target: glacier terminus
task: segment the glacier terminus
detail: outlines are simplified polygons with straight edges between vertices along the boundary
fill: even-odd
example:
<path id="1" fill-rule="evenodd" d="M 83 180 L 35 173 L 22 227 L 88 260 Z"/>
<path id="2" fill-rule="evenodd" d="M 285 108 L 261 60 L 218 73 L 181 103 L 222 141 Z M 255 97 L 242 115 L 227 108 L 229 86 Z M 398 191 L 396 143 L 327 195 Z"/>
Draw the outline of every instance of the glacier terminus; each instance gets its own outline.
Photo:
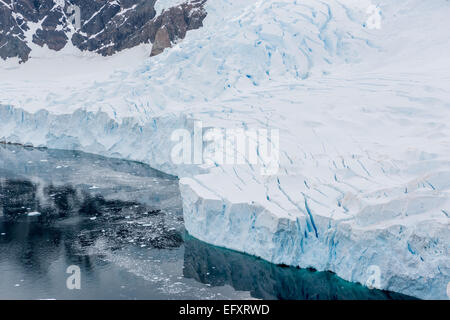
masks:
<path id="1" fill-rule="evenodd" d="M 423 299 L 449 299 L 450 265 L 450 16 L 449 1 L 389 0 L 252 0 L 158 1 L 154 8 L 146 8 L 149 22 L 142 22 L 124 43 L 108 42 L 115 38 L 108 23 L 101 30 L 75 31 L 64 24 L 65 45 L 57 51 L 50 48 L 54 43 L 44 17 L 28 18 L 28 27 L 18 33 L 24 52 L 0 59 L 0 142 L 78 151 L 142 162 L 179 178 L 185 228 L 191 236 L 207 243 L 259 257 L 272 263 L 332 272 L 342 279 Z M 231 153 L 241 160 L 230 162 L 211 158 L 207 161 L 173 161 L 174 132 L 181 130 L 194 139 L 199 121 L 201 138 L 209 129 L 278 132 L 276 172 L 266 172 L 270 163 L 261 158 L 259 145 L 251 152 L 236 154 L 238 143 L 226 143 L 223 158 Z M 138 18 L 128 8 L 114 7 L 112 22 Z M 202 139 L 200 149 L 207 150 L 209 143 Z M 10 2 L 0 0 L 0 10 Z M 150 56 L 153 48 L 159 54 Z"/>

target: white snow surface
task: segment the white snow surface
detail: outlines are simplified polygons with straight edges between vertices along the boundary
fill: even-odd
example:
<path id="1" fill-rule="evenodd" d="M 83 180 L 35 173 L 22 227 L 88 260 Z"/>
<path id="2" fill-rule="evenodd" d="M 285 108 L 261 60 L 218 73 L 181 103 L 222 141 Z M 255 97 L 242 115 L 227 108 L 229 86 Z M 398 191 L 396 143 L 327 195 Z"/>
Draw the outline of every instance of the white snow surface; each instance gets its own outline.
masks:
<path id="1" fill-rule="evenodd" d="M 159 15 L 160 15 L 163 11 L 179 5 L 190 1 L 188 0 L 157 0 L 155 4 L 155 9 L 157 17 Z"/>
<path id="2" fill-rule="evenodd" d="M 330 271 L 347 280 L 366 284 L 375 265 L 381 272 L 377 287 L 428 299 L 447 299 L 446 288 L 450 278 L 450 126 L 450 20 L 450 3 L 444 0 L 424 1 L 415 0 L 377 1 L 382 13 L 381 29 L 368 29 L 365 25 L 370 0 L 321 1 L 313 0 L 208 0 L 203 28 L 189 32 L 184 40 L 157 57 L 148 58 L 148 48 L 142 46 L 105 58 L 69 51 L 49 57 L 44 54 L 19 66 L 14 61 L 0 62 L 0 140 L 67 149 L 74 149 L 141 161 L 180 177 L 186 227 L 190 234 L 209 243 L 259 256 L 271 262 Z M 193 120 L 201 120 L 204 127 L 280 129 L 280 169 L 277 175 L 261 176 L 258 165 L 175 165 L 170 158 L 172 131 L 181 128 L 192 130 Z"/>

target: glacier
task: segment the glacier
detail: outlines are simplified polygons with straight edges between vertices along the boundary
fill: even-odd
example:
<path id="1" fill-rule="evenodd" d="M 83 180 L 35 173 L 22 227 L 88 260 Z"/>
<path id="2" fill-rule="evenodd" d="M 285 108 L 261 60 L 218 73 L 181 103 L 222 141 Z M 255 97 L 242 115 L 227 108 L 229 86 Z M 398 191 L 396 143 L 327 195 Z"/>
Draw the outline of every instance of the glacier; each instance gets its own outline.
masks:
<path id="1" fill-rule="evenodd" d="M 322 1 L 312 0 L 208 0 L 206 7 L 208 14 L 201 29 L 190 32 L 183 41 L 156 57 L 148 58 L 149 48 L 146 44 L 104 59 L 69 48 L 50 55 L 41 48 L 27 64 L 19 65 L 14 61 L 0 62 L 0 141 L 63 149 L 72 149 L 145 162 L 157 169 L 179 176 L 186 230 L 193 236 L 205 242 L 254 255 L 274 263 L 332 271 L 343 279 L 368 285 L 374 270 L 379 270 L 380 280 L 373 286 L 426 299 L 448 299 L 446 288 L 450 280 L 450 181 L 450 59 L 443 53 L 450 52 L 449 16 L 450 4 L 443 0 L 428 2 L 415 0 L 377 1 L 382 17 L 380 30 L 367 28 L 367 8 L 373 3 L 363 0 Z M 259 164 L 174 164 L 170 153 L 174 143 L 170 137 L 174 130 L 183 129 L 193 132 L 194 121 L 202 121 L 204 128 L 253 128 L 278 129 L 280 133 L 280 167 L 277 175 L 261 176 Z"/>

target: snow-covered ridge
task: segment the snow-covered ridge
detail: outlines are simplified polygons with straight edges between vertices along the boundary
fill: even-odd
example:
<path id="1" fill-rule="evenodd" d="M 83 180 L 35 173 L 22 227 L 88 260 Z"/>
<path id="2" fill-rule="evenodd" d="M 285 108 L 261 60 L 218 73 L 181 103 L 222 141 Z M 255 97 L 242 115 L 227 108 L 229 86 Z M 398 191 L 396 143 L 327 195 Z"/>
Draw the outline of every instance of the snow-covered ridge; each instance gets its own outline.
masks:
<path id="1" fill-rule="evenodd" d="M 155 8 L 156 14 L 157 16 L 161 14 L 164 10 L 170 9 L 171 7 L 175 7 L 181 5 L 182 3 L 189 2 L 189 0 L 157 0 L 155 4 Z"/>
<path id="2" fill-rule="evenodd" d="M 366 284 L 374 265 L 380 272 L 379 287 L 424 298 L 445 299 L 450 275 L 449 234 L 450 122 L 450 62 L 441 53 L 449 50 L 447 17 L 450 12 L 449 2 L 438 0 L 431 4 L 416 0 L 378 1 L 383 17 L 380 31 L 364 28 L 370 1 L 279 1 L 209 0 L 204 28 L 190 32 L 183 42 L 153 59 L 111 72 L 96 81 L 94 73 L 77 73 L 75 66 L 70 75 L 79 81 L 59 81 L 42 75 L 39 82 L 24 82 L 33 74 L 32 65 L 3 71 L 5 75 L 0 81 L 1 122 L 0 135 L 4 140 L 60 148 L 72 148 L 146 162 L 158 169 L 180 176 L 186 227 L 192 235 L 207 242 L 256 255 L 273 262 L 334 271 L 342 278 Z M 280 129 L 280 172 L 275 176 L 260 176 L 258 168 L 250 165 L 220 165 L 209 168 L 192 165 L 177 166 L 170 160 L 171 132 L 180 128 L 191 130 L 193 119 L 202 120 L 205 127 Z"/>

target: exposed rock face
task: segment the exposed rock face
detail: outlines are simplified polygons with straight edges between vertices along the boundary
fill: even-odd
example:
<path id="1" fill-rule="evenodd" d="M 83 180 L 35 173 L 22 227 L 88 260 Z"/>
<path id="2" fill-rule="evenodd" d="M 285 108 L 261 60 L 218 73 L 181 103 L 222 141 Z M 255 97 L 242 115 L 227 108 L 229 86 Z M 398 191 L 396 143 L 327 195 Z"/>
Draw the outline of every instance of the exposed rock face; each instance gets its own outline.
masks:
<path id="1" fill-rule="evenodd" d="M 157 17 L 151 27 L 150 33 L 150 40 L 153 44 L 151 56 L 159 54 L 166 48 L 170 47 L 171 43 L 179 39 L 183 39 L 186 35 L 186 31 L 196 29 L 202 27 L 202 22 L 206 16 L 206 12 L 203 10 L 203 6 L 206 0 L 199 0 L 187 2 L 179 6 L 171 8 L 162 12 L 162 14 Z M 155 27 L 158 28 L 155 34 Z"/>
<path id="2" fill-rule="evenodd" d="M 26 45 L 24 31 L 30 30 L 29 29 L 23 16 L 19 16 L 13 12 L 8 4 L 12 0 L 6 0 L 0 3 L 0 58 L 5 59 L 11 57 L 19 57 L 23 61 L 27 59 L 31 49 Z"/>
<path id="3" fill-rule="evenodd" d="M 46 45 L 51 50 L 59 51 L 71 41 L 75 47 L 103 55 L 111 55 L 124 49 L 131 48 L 142 43 L 155 43 L 152 55 L 160 53 L 174 42 L 185 37 L 187 31 L 200 28 L 206 15 L 204 8 L 205 0 L 187 0 L 182 4 L 163 11 L 160 15 L 156 16 L 155 6 L 156 0 L 33 0 L 1 0 L 0 5 L 0 58 L 5 59 L 17 56 L 22 63 L 28 60 L 31 52 L 30 42 L 42 46 Z M 75 11 L 70 9 L 74 5 L 80 8 L 80 28 L 73 24 Z"/>
<path id="4" fill-rule="evenodd" d="M 159 29 L 158 30 L 156 34 L 152 49 L 151 56 L 154 56 L 159 54 L 163 52 L 165 48 L 167 48 L 171 46 L 171 44 L 168 29 L 164 26 Z"/>

